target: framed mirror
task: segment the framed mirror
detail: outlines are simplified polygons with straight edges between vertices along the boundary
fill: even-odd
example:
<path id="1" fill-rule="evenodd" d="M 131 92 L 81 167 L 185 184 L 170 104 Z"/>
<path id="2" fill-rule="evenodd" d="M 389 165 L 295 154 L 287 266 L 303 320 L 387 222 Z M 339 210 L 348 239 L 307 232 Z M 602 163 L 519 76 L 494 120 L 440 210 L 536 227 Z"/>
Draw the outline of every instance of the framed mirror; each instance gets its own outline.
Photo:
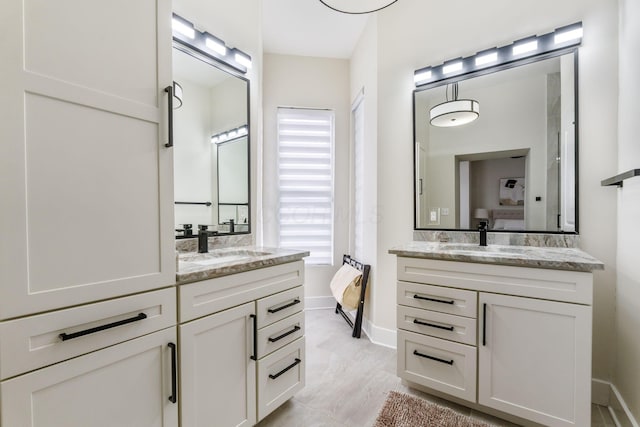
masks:
<path id="1" fill-rule="evenodd" d="M 455 83 L 429 85 L 414 90 L 414 148 L 415 230 L 476 230 L 481 221 L 487 223 L 489 231 L 561 233 L 578 233 L 578 178 L 577 49 L 554 56 L 548 55 L 541 59 L 517 62 L 473 76 L 464 76 Z M 478 115 L 477 119 L 460 126 L 440 126 L 432 124 L 440 110 L 434 107 L 454 98 L 455 91 L 455 99 L 475 101 Z"/>
<path id="2" fill-rule="evenodd" d="M 173 79 L 180 86 L 181 100 L 174 99 L 174 185 L 176 238 L 191 237 L 184 230 L 190 226 L 193 235 L 197 235 L 199 225 L 207 225 L 209 230 L 221 234 L 250 232 L 249 127 L 249 81 L 221 63 L 183 44 L 174 42 L 173 55 Z"/>

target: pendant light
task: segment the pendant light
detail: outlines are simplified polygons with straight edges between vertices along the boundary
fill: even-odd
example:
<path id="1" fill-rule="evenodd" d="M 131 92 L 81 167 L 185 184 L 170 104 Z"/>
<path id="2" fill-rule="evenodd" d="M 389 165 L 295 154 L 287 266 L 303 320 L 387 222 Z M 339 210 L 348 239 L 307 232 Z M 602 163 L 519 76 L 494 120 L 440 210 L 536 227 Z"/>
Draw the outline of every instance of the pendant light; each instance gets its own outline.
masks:
<path id="1" fill-rule="evenodd" d="M 331 9 L 338 12 L 348 14 L 365 14 L 375 12 L 383 9 L 398 1 L 396 0 L 391 1 L 387 0 L 319 0 L 322 4 Z"/>
<path id="2" fill-rule="evenodd" d="M 449 101 L 449 84 L 446 88 L 446 102 L 436 105 L 430 109 L 430 124 L 437 127 L 447 127 L 460 126 L 471 122 L 475 120 L 479 117 L 479 105 L 478 101 L 470 99 L 458 99 L 458 82 L 452 84 L 452 99 Z"/>

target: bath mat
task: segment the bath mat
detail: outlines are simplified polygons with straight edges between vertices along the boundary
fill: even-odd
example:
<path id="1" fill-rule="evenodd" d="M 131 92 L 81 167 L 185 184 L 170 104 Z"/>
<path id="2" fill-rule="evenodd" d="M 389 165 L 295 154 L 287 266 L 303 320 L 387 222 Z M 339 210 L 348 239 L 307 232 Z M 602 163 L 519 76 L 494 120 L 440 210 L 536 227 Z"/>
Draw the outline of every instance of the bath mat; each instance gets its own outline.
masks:
<path id="1" fill-rule="evenodd" d="M 488 424 L 483 422 L 458 413 L 448 408 L 435 404 L 423 399 L 407 395 L 399 392 L 391 391 L 388 396 L 375 422 L 374 427 L 492 427 Z"/>

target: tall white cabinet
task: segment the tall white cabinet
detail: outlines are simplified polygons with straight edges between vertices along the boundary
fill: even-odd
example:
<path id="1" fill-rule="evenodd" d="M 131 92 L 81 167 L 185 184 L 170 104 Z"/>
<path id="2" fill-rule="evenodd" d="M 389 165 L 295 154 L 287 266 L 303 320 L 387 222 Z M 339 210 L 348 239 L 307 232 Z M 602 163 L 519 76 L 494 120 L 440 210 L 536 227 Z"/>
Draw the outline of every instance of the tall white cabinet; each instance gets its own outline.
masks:
<path id="1" fill-rule="evenodd" d="M 167 141 L 167 96 L 163 89 L 171 84 L 171 2 L 167 0 L 105 1 L 62 0 L 8 0 L 3 3 L 0 19 L 0 91 L 3 95 L 0 105 L 0 194 L 2 201 L 2 217 L 0 223 L 0 268 L 3 284 L 0 288 L 0 320 L 172 285 L 175 281 L 175 262 L 173 244 L 172 149 L 164 146 Z"/>
<path id="2" fill-rule="evenodd" d="M 121 0 L 99 1 L 71 0 L 8 0 L 3 2 L 0 25 L 0 201 L 0 426 L 178 426 L 177 385 L 177 344 L 173 218 L 172 148 L 164 146 L 168 141 L 168 100 L 164 88 L 171 85 L 171 2 L 167 0 Z"/>

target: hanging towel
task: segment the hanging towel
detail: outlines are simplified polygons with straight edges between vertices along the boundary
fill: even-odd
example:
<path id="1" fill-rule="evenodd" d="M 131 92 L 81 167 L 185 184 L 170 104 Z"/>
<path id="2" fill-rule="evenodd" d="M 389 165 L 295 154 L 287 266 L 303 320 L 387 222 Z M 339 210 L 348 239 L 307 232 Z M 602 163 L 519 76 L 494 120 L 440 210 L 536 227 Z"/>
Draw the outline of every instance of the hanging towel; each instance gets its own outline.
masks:
<path id="1" fill-rule="evenodd" d="M 335 274 L 330 283 L 330 288 L 334 297 L 341 306 L 353 310 L 357 308 L 360 298 L 360 287 L 362 280 L 362 272 L 347 264 L 344 264 Z"/>

